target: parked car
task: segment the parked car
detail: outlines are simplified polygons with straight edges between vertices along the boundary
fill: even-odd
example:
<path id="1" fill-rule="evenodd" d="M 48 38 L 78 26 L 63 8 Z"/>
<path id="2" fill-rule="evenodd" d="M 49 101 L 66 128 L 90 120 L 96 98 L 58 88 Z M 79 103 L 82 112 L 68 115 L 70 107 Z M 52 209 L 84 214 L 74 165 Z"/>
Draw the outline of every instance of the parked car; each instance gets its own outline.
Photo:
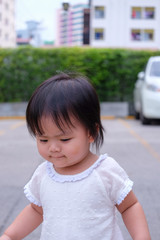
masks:
<path id="1" fill-rule="evenodd" d="M 144 71 L 138 73 L 138 78 L 135 84 L 134 93 L 134 103 L 135 115 L 136 119 L 140 119 L 143 125 L 144 124 L 149 124 L 151 120 L 156 119 L 160 119 L 160 56 L 153 56 L 155 57 L 150 57 L 147 63 Z"/>

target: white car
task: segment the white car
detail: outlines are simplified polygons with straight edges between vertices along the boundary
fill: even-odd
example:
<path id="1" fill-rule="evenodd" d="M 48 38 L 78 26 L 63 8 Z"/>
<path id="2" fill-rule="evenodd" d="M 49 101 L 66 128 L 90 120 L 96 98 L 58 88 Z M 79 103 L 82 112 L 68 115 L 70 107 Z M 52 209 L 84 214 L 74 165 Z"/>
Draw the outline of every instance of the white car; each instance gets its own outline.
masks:
<path id="1" fill-rule="evenodd" d="M 134 93 L 134 103 L 135 115 L 136 119 L 140 118 L 142 124 L 149 124 L 151 120 L 156 119 L 160 119 L 160 56 L 153 56 L 155 57 L 150 57 L 143 72 L 138 73 L 138 78 L 135 84 Z"/>

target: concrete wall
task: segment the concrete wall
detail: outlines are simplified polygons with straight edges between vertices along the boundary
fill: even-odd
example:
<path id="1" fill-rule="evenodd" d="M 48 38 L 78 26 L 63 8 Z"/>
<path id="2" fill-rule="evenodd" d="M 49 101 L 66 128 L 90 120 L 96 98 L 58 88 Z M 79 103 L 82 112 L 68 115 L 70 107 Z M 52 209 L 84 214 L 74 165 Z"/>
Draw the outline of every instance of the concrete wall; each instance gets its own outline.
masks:
<path id="1" fill-rule="evenodd" d="M 23 102 L 25 103 L 0 103 L 0 117 L 4 117 L 17 116 L 25 116 L 25 112 L 27 105 L 27 103 Z"/>
<path id="2" fill-rule="evenodd" d="M 101 115 L 104 116 L 110 116 L 121 117 L 125 117 L 129 115 L 129 107 L 127 102 L 102 102 L 101 105 Z M 21 102 L 23 103 L 0 103 L 0 117 L 6 117 L 21 116 L 25 116 L 26 106 L 27 108 L 27 103 L 25 102 Z"/>

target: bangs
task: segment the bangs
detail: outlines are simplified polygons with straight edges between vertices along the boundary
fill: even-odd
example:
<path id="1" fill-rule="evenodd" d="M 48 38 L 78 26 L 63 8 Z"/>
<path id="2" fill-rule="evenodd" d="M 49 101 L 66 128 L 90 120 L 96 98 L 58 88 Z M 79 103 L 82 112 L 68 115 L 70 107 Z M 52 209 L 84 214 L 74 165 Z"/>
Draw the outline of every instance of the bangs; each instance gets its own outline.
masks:
<path id="1" fill-rule="evenodd" d="M 62 114 L 61 110 L 57 111 L 54 112 L 53 110 L 51 113 L 47 111 L 46 111 L 43 113 L 39 122 L 38 129 L 40 134 L 42 133 L 43 135 L 44 131 L 42 125 L 42 117 L 45 118 L 51 118 L 53 122 L 54 123 L 55 123 L 58 128 L 63 132 L 65 132 L 66 128 L 66 126 L 69 128 L 74 127 L 73 120 L 71 119 L 75 119 L 75 115 L 74 117 L 72 112 L 70 112 L 66 111 Z"/>
<path id="2" fill-rule="evenodd" d="M 67 102 L 61 99 L 61 101 L 56 104 L 57 100 L 56 102 L 55 96 L 53 100 L 53 98 L 46 98 L 44 102 L 43 100 L 45 99 L 41 99 L 41 104 L 39 105 L 38 106 L 36 102 L 34 105 L 32 103 L 32 112 L 30 108 L 30 114 L 27 114 L 27 124 L 29 131 L 32 136 L 40 135 L 44 135 L 44 130 L 42 124 L 42 118 L 51 118 L 52 120 L 61 131 L 64 132 L 65 130 L 66 124 L 68 128 L 73 127 L 74 127 L 74 125 L 72 119 L 78 119 L 78 117 L 76 113 L 72 108 L 68 106 Z"/>

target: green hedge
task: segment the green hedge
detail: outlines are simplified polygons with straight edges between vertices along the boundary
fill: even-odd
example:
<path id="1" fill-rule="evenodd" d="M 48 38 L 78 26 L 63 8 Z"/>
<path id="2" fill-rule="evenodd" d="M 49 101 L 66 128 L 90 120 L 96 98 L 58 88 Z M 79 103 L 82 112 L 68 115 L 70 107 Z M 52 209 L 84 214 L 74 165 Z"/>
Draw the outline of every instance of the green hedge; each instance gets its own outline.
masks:
<path id="1" fill-rule="evenodd" d="M 137 73 L 142 70 L 149 57 L 153 55 L 160 55 L 160 52 L 144 51 L 136 51 L 120 49 L 109 49 L 87 48 L 66 48 L 44 49 L 28 48 L 9 49 L 0 49 L 0 102 L 15 102 L 28 101 L 34 89 L 43 81 L 60 71 L 77 71 L 89 77 L 97 92 L 101 101 L 132 101 L 133 95 L 133 88 L 137 77 Z"/>

